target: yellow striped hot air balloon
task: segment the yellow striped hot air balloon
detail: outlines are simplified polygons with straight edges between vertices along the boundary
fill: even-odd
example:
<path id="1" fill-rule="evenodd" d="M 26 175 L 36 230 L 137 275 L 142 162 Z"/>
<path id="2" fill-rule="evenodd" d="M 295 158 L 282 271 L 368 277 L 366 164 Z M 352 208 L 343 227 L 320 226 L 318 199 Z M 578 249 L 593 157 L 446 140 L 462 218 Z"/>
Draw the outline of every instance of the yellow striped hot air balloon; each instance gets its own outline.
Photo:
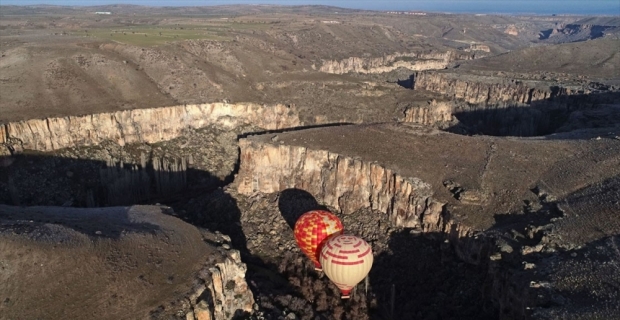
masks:
<path id="1" fill-rule="evenodd" d="M 319 261 L 319 254 L 322 246 L 329 236 L 342 233 L 343 227 L 342 223 L 335 215 L 330 212 L 322 210 L 314 210 L 304 213 L 297 221 L 294 228 L 294 236 L 300 248 L 305 255 L 309 257 L 314 264 L 316 270 L 321 271 L 321 265 Z"/>
<path id="2" fill-rule="evenodd" d="M 372 250 L 369 244 L 361 238 L 350 235 L 336 235 L 329 238 L 323 247 L 320 254 L 320 262 L 326 275 L 342 292 L 342 299 L 349 298 L 350 290 L 354 287 L 368 275 L 373 263 L 373 255 Z"/>

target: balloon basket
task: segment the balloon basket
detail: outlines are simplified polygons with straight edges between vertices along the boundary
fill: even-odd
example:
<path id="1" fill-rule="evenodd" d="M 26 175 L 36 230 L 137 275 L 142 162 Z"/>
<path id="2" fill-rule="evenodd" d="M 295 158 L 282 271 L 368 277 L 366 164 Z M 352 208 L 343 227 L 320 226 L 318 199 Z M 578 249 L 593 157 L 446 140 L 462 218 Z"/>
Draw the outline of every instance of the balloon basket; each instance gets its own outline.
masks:
<path id="1" fill-rule="evenodd" d="M 323 270 L 324 269 L 320 268 L 315 267 L 314 270 L 318 272 L 323 272 Z"/>
<path id="2" fill-rule="evenodd" d="M 342 294 L 341 299 L 345 300 L 346 299 L 350 299 L 350 295 L 343 295 Z"/>

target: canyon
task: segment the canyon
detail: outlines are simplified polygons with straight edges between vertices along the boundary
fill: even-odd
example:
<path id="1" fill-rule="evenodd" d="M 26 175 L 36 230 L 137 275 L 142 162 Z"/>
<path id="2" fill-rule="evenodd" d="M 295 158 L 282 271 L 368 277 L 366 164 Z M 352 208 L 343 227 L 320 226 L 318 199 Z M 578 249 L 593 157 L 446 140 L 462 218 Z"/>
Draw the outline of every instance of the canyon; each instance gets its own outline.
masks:
<path id="1" fill-rule="evenodd" d="M 330 7 L 230 6 L 179 8 L 185 15 L 159 8 L 120 5 L 105 9 L 116 13 L 95 20 L 85 8 L 4 7 L 1 21 L 0 192 L 0 314 L 13 318 L 69 315 L 97 319 L 439 319 L 515 319 L 614 318 L 618 313 L 618 291 L 620 187 L 620 84 L 617 23 L 613 18 L 455 15 L 435 14 L 411 17 Z M 340 301 L 336 287 L 315 270 L 296 245 L 291 228 L 302 213 L 315 209 L 328 209 L 342 219 L 346 232 L 361 236 L 372 245 L 376 263 L 365 281 L 356 287 L 350 301 Z"/>

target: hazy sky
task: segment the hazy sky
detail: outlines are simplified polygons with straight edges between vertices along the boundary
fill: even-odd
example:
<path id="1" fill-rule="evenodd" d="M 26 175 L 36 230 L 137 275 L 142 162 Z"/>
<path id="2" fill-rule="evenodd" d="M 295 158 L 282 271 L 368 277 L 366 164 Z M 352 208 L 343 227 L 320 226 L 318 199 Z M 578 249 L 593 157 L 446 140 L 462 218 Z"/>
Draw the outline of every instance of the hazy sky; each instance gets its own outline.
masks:
<path id="1" fill-rule="evenodd" d="M 620 0 L 477 0 L 430 1 L 424 0 L 295 0 L 176 0 L 47 0 L 0 0 L 0 4 L 7 5 L 30 5 L 39 4 L 74 5 L 131 4 L 157 6 L 201 6 L 227 4 L 270 4 L 291 5 L 314 4 L 329 5 L 350 8 L 376 10 L 419 10 L 457 12 L 482 12 L 521 13 L 525 12 L 545 14 L 556 13 L 591 14 L 597 14 L 620 15 Z"/>

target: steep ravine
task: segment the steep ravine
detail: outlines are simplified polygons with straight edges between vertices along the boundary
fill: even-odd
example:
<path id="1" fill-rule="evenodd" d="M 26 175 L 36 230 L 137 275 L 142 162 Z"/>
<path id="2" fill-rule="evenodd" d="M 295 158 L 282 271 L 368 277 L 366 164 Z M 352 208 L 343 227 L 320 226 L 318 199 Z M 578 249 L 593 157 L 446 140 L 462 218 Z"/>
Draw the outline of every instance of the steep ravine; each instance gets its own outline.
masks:
<path id="1" fill-rule="evenodd" d="M 271 194 L 289 190 L 304 190 L 316 197 L 317 201 L 345 215 L 357 214 L 364 210 L 371 210 L 377 214 L 386 215 L 391 227 L 415 234 L 421 233 L 450 240 L 459 258 L 480 268 L 477 272 L 484 274 L 488 270 L 492 277 L 483 285 L 493 289 L 478 297 L 493 301 L 508 313 L 520 317 L 525 317 L 520 306 L 526 302 L 515 298 L 512 292 L 523 288 L 513 289 L 514 284 L 504 281 L 496 266 L 488 269 L 489 256 L 494 253 L 494 239 L 477 235 L 477 232 L 466 225 L 453 220 L 444 204 L 434 199 L 430 185 L 416 178 L 404 177 L 395 172 L 380 165 L 322 150 L 314 150 L 299 146 L 281 145 L 244 140 L 240 140 L 241 158 L 240 169 L 235 181 L 236 191 L 243 195 Z M 504 296 L 511 296 L 509 302 Z"/>
<path id="2" fill-rule="evenodd" d="M 424 256 L 406 250 L 420 234 L 453 249 L 460 260 L 476 267 L 467 277 L 480 291 L 467 297 L 496 307 L 495 315 L 502 319 L 529 319 L 533 311 L 544 312 L 559 305 L 568 295 L 543 284 L 545 276 L 544 259 L 561 255 L 571 257 L 572 236 L 563 235 L 561 240 L 555 235 L 556 225 L 580 223 L 586 235 L 591 236 L 592 230 L 613 234 L 614 226 L 588 228 L 574 217 L 583 215 L 591 217 L 592 211 L 565 211 L 562 198 L 585 185 L 617 176 L 619 143 L 603 129 L 590 133 L 589 137 L 607 133 L 594 140 L 585 136 L 573 141 L 571 134 L 557 135 L 558 140 L 481 137 L 467 137 L 435 131 L 422 127 L 391 124 L 348 126 L 253 137 L 240 141 L 241 151 L 240 169 L 232 187 L 252 204 L 261 202 L 272 203 L 292 192 L 314 198 L 316 202 L 329 208 L 347 220 L 348 231 L 371 239 L 379 257 L 384 257 L 385 244 L 389 243 L 395 259 L 406 259 L 408 265 L 414 265 L 414 259 Z M 425 290 L 442 286 L 436 283 L 418 284 L 414 269 L 401 269 L 396 263 L 392 269 L 383 261 L 376 266 L 379 273 L 399 270 L 398 281 L 408 284 L 396 292 L 411 292 L 408 286 L 424 286 Z M 382 277 L 375 273 L 371 278 L 371 293 L 381 296 L 390 294 L 390 288 L 381 281 L 396 280 Z M 245 220 L 271 218 L 267 204 L 267 210 L 250 209 Z M 284 230 L 272 230 L 279 240 L 268 248 L 287 250 Z M 611 212 L 618 207 L 608 200 L 601 199 L 606 205 L 601 204 L 602 212 Z M 570 173 L 564 176 L 550 171 L 557 167 Z M 443 315 L 447 318 L 462 319 L 469 316 Z M 254 247 L 254 236 L 248 235 L 248 243 Z M 595 163 L 596 167 L 589 170 L 582 169 Z M 606 193 L 613 198 L 616 188 Z M 450 253 L 441 259 L 450 261 Z M 375 236 L 375 231 L 388 237 Z M 442 270 L 439 263 L 435 269 Z"/>
<path id="3" fill-rule="evenodd" d="M 500 136 L 538 136 L 579 129 L 615 126 L 620 118 L 620 91 L 613 86 L 595 82 L 582 81 L 568 85 L 552 81 L 534 80 L 517 80 L 505 77 L 462 75 L 450 72 L 416 72 L 411 77 L 412 89 L 441 95 L 441 99 L 431 100 L 426 104 L 412 104 L 402 112 L 401 121 L 435 126 L 458 133 Z"/>

